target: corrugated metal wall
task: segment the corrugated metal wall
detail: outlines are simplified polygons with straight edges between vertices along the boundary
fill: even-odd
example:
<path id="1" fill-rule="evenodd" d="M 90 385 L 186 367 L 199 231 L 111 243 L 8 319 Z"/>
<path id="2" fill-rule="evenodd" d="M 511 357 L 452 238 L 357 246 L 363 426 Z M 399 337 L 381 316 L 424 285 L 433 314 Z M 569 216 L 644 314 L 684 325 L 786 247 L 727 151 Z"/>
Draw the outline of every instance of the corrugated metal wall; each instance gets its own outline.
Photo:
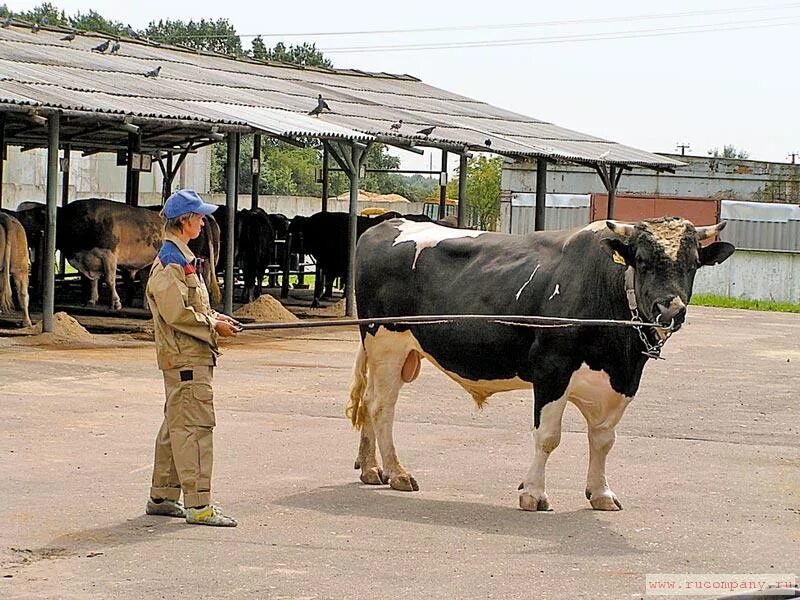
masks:
<path id="1" fill-rule="evenodd" d="M 572 229 L 585 225 L 589 222 L 590 208 L 590 195 L 547 194 L 546 201 L 545 230 L 552 230 Z M 509 201 L 501 202 L 500 215 L 501 231 L 505 233 L 526 234 L 534 231 L 535 217 L 535 194 L 525 193 L 512 193 Z"/>
<path id="2" fill-rule="evenodd" d="M 733 244 L 739 249 L 800 251 L 800 207 L 786 204 L 760 203 L 753 202 L 723 201 L 721 208 L 721 218 L 728 222 L 727 227 L 720 233 L 720 238 Z"/>

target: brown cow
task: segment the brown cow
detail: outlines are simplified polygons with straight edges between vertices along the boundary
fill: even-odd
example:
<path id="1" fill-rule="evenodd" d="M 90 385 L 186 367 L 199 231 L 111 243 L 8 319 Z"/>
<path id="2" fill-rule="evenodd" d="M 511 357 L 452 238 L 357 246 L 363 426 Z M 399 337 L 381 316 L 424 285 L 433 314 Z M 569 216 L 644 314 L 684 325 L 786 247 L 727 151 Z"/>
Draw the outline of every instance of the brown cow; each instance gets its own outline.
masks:
<path id="1" fill-rule="evenodd" d="M 28 291 L 29 277 L 28 247 L 24 228 L 17 219 L 6 213 L 0 212 L 0 310 L 7 311 L 13 310 L 11 283 L 12 277 L 16 288 L 18 304 L 23 313 L 23 325 L 29 328 L 32 324 L 29 313 L 29 295 Z"/>

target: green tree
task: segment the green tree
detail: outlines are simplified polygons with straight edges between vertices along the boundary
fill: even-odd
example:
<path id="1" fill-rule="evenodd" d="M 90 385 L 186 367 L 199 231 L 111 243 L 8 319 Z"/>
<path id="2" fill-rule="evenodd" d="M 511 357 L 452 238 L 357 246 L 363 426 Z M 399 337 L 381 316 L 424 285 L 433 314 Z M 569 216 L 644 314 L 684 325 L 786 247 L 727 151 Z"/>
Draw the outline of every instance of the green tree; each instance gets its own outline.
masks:
<path id="1" fill-rule="evenodd" d="M 120 36 L 125 31 L 125 27 L 122 23 L 109 20 L 105 18 L 94 10 L 91 10 L 86 13 L 79 12 L 69 18 L 69 23 L 73 28 L 104 33 L 113 36 Z"/>
<path id="2" fill-rule="evenodd" d="M 28 11 L 17 12 L 11 11 L 15 18 L 31 22 L 40 22 L 44 19 L 46 24 L 52 26 L 71 26 L 67 18 L 65 13 L 49 2 L 45 2 Z M 0 10 L 0 16 L 5 17 L 9 14 L 10 10 L 5 3 Z"/>
<path id="3" fill-rule="evenodd" d="M 750 153 L 743 149 L 737 149 L 736 146 L 725 144 L 721 153 L 718 147 L 716 147 L 708 151 L 708 154 L 714 158 L 743 159 L 747 159 Z"/>
<path id="4" fill-rule="evenodd" d="M 333 68 L 333 63 L 328 59 L 323 56 L 322 52 L 317 49 L 315 44 L 304 43 L 299 45 L 290 45 L 287 48 L 283 42 L 279 42 L 271 49 L 267 49 L 261 37 L 257 36 L 252 42 L 251 47 L 251 54 L 254 59 L 274 61 L 306 66 L 315 66 L 329 68 Z"/>
<path id="5" fill-rule="evenodd" d="M 490 158 L 484 155 L 467 159 L 466 193 L 467 221 L 483 230 L 495 230 L 499 219 L 500 207 L 500 187 L 503 157 Z M 454 178 L 448 185 L 448 197 L 458 197 L 458 179 Z"/>
<path id="6" fill-rule="evenodd" d="M 227 19 L 221 18 L 215 21 L 203 19 L 199 21 L 166 20 L 152 21 L 145 30 L 144 36 L 154 41 L 171 44 L 179 45 L 194 49 L 217 52 L 236 56 L 240 56 L 244 54 L 239 36 L 234 26 Z"/>

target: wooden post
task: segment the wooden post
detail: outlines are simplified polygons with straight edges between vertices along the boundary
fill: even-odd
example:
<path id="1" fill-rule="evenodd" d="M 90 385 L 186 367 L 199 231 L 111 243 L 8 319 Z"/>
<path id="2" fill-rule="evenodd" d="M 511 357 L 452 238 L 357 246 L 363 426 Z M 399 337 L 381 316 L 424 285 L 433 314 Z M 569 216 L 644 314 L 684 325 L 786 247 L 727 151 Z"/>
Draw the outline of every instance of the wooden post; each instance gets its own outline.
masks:
<path id="1" fill-rule="evenodd" d="M 226 236 L 226 259 L 224 279 L 224 289 L 223 312 L 229 315 L 233 314 L 234 270 L 234 240 L 236 209 L 236 172 L 239 168 L 236 162 L 239 133 L 228 133 L 227 147 L 226 194 L 227 231 Z"/>
<path id="2" fill-rule="evenodd" d="M 544 158 L 537 158 L 537 165 L 536 194 L 535 216 L 534 231 L 541 231 L 545 229 L 546 198 L 547 160 Z"/>
<path id="3" fill-rule="evenodd" d="M 58 183 L 59 161 L 58 151 L 59 145 L 60 113 L 55 112 L 48 117 L 48 136 L 46 206 L 46 251 L 42 259 L 44 266 L 45 277 L 43 299 L 43 332 L 52 332 L 53 328 L 54 302 L 54 291 L 56 239 L 56 210 Z"/>
<path id="4" fill-rule="evenodd" d="M 467 164 L 468 160 L 466 152 L 465 152 L 460 155 L 459 168 L 458 201 L 457 222 L 459 228 L 465 227 L 466 213 L 466 207 L 467 201 L 466 192 Z"/>
<path id="5" fill-rule="evenodd" d="M 261 134 L 253 134 L 253 148 L 251 166 L 251 209 L 256 209 L 259 205 L 259 188 L 261 161 Z M 258 168 L 253 168 L 256 164 Z"/>
<path id="6" fill-rule="evenodd" d="M 448 154 L 446 150 L 442 150 L 441 160 L 440 181 L 440 188 L 439 205 L 438 218 L 443 219 L 446 215 L 446 208 L 447 190 L 446 186 L 447 182 L 447 174 Z"/>

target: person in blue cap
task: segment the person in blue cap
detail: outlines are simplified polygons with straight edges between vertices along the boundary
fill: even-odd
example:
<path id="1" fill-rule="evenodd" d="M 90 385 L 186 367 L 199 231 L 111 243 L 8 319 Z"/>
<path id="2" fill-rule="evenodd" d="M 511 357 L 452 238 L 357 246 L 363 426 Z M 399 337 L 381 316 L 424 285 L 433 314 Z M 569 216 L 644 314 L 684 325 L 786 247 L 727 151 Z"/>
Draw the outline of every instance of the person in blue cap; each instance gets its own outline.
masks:
<path id="1" fill-rule="evenodd" d="M 154 466 L 149 499 L 146 506 L 146 514 L 186 518 L 186 523 L 228 527 L 235 527 L 238 523 L 211 502 L 211 480 L 213 460 L 212 434 L 215 423 L 212 381 L 219 351 L 218 338 L 236 336 L 242 328 L 237 321 L 212 309 L 205 284 L 198 271 L 198 261 L 188 247 L 188 242 L 198 237 L 203 226 L 203 216 L 214 212 L 218 206 L 205 203 L 193 190 L 181 190 L 168 197 L 161 214 L 166 219 L 163 244 L 151 270 L 146 293 L 153 320 L 158 367 L 162 370 L 166 395 L 163 422 L 156 438 Z M 179 501 L 182 492 L 184 505 Z"/>

